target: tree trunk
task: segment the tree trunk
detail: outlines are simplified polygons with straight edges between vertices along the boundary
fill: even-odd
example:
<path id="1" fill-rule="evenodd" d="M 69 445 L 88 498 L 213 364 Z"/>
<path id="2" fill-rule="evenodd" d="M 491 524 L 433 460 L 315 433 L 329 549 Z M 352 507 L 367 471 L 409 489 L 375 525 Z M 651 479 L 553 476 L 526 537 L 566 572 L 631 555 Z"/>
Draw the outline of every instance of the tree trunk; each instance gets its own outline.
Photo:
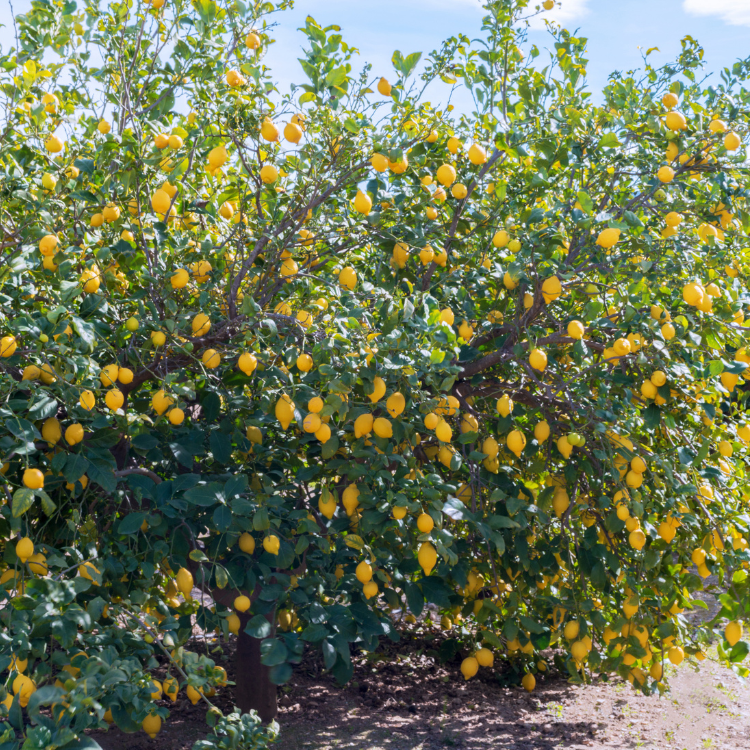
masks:
<path id="1" fill-rule="evenodd" d="M 277 716 L 277 694 L 276 685 L 271 682 L 269 675 L 269 668 L 261 664 L 260 644 L 261 640 L 252 637 L 244 632 L 246 626 L 250 618 L 247 613 L 239 614 L 241 623 L 237 641 L 235 679 L 236 684 L 235 703 L 244 714 L 254 709 L 265 724 L 271 721 Z"/>

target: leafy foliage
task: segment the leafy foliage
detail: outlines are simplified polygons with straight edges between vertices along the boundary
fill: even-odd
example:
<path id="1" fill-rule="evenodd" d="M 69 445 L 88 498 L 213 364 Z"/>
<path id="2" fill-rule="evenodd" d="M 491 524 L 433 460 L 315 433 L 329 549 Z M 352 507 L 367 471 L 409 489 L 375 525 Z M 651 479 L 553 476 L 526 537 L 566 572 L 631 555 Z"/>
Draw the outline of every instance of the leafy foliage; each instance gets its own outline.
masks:
<path id="1" fill-rule="evenodd" d="M 154 729 L 169 712 L 153 703 L 152 673 L 163 657 L 181 688 L 206 703 L 227 677 L 212 660 L 185 649 L 195 627 L 230 635 L 245 621 L 274 683 L 287 681 L 306 646 L 320 649 L 326 667 L 343 683 L 351 676 L 351 645 L 374 651 L 381 638 L 399 639 L 395 616 L 418 617 L 432 604 L 456 633 L 449 656 L 462 652 L 467 679 L 496 652 L 532 673 L 541 667 L 537 653 L 553 644 L 572 681 L 590 670 L 618 672 L 646 692 L 661 687 L 661 660 L 698 656 L 710 631 L 685 619 L 710 575 L 729 590 L 719 617 L 739 620 L 748 613 L 746 393 L 747 210 L 748 61 L 739 62 L 712 87 L 697 82 L 703 52 L 690 37 L 672 66 L 612 76 L 599 106 L 585 89 L 585 40 L 550 27 L 551 56 L 525 44 L 526 0 L 490 0 L 480 41 L 456 36 L 430 55 L 394 53 L 395 81 L 352 74 L 355 53 L 336 28 L 306 21 L 305 82 L 283 95 L 263 62 L 278 5 L 155 0 L 150 4 L 41 4 L 18 18 L 20 49 L 2 54 L 2 211 L 0 445 L 4 456 L 2 663 L 8 671 L 8 739 L 30 719 L 26 742 L 62 745 L 93 725 Z M 221 718 L 211 709 L 218 746 L 261 746 L 269 739 L 250 714 Z M 469 89 L 476 111 L 460 114 L 424 101 L 424 88 L 437 79 Z M 741 640 L 723 651 L 739 672 L 748 647 Z M 212 599 L 192 598 L 193 584 Z"/>

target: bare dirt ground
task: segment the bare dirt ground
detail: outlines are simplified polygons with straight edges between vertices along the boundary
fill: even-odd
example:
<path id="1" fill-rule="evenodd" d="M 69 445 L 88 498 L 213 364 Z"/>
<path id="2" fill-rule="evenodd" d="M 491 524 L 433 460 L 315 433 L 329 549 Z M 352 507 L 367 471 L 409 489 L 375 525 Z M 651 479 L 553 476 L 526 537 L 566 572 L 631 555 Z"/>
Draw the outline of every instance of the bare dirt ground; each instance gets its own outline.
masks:
<path id="1" fill-rule="evenodd" d="M 282 709 L 280 750 L 438 750 L 446 747 L 467 750 L 525 750 L 639 748 L 645 750 L 750 749 L 750 686 L 742 685 L 734 675 L 709 659 L 698 667 L 686 663 L 670 670 L 671 692 L 663 697 L 644 697 L 621 681 L 572 687 L 559 677 L 541 680 L 532 695 L 516 687 L 502 687 L 489 678 L 464 682 L 449 668 L 415 669 L 413 663 L 387 664 L 360 670 L 358 685 L 339 692 L 326 681 L 299 681 L 282 701 L 290 706 Z M 445 671 L 451 675 L 444 683 Z"/>
<path id="2" fill-rule="evenodd" d="M 295 672 L 292 682 L 280 689 L 278 721 L 282 729 L 276 750 L 582 750 L 750 750 L 750 687 L 711 657 L 702 663 L 686 661 L 678 668 L 667 664 L 666 675 L 671 690 L 665 695 L 642 696 L 620 679 L 581 686 L 570 685 L 559 673 L 539 678 L 533 694 L 508 684 L 508 670 L 498 658 L 495 670 L 483 668 L 475 679 L 465 682 L 459 671 L 460 657 L 442 665 L 431 653 L 443 635 L 411 631 L 396 645 L 384 646 L 383 652 L 355 657 L 354 679 L 344 688 L 338 687 L 332 677 L 322 672 L 319 659 L 309 654 Z M 141 732 L 130 736 L 115 729 L 91 733 L 105 750 L 191 750 L 193 743 L 207 734 L 205 705 L 192 706 L 182 692 L 176 703 L 166 702 L 172 714 L 154 741 Z M 213 657 L 226 668 L 230 680 L 234 679 L 233 642 Z M 717 612 L 715 597 L 705 594 L 708 610 L 695 610 L 691 619 L 706 620 Z M 232 693 L 228 687 L 212 700 L 226 713 L 232 710 Z"/>
<path id="3" fill-rule="evenodd" d="M 574 687 L 555 674 L 540 681 L 531 695 L 517 687 L 502 686 L 491 670 L 483 670 L 479 677 L 465 683 L 458 671 L 458 662 L 441 665 L 428 656 L 404 651 L 391 653 L 389 660 L 358 657 L 353 682 L 345 688 L 338 688 L 331 677 L 320 673 L 314 661 L 303 663 L 290 684 L 281 691 L 279 750 L 442 750 L 447 747 L 468 750 L 569 750 L 627 748 L 647 750 L 750 750 L 750 685 L 742 685 L 733 674 L 710 659 L 698 665 L 687 663 L 667 671 L 672 691 L 664 696 L 644 697 L 619 680 Z M 206 735 L 204 707 L 193 707 L 183 695 L 176 704 L 169 704 L 172 715 L 155 741 L 142 734 L 126 735 L 116 730 L 91 733 L 105 750 L 190 750 L 194 741 Z M 231 709 L 231 690 L 216 698 L 223 711 Z"/>

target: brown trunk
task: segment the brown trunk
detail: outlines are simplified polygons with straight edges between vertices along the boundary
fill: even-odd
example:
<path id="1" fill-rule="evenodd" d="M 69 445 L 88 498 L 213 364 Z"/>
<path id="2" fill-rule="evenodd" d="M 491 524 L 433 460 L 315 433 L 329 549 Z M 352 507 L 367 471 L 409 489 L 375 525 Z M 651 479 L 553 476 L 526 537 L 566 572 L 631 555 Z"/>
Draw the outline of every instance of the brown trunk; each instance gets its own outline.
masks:
<path id="1" fill-rule="evenodd" d="M 265 724 L 271 721 L 277 716 L 277 696 L 276 685 L 271 682 L 269 675 L 269 668 L 261 664 L 260 644 L 261 640 L 252 637 L 244 632 L 250 617 L 247 613 L 239 614 L 241 623 L 237 641 L 235 679 L 236 684 L 235 697 L 235 703 L 244 714 L 254 709 Z"/>

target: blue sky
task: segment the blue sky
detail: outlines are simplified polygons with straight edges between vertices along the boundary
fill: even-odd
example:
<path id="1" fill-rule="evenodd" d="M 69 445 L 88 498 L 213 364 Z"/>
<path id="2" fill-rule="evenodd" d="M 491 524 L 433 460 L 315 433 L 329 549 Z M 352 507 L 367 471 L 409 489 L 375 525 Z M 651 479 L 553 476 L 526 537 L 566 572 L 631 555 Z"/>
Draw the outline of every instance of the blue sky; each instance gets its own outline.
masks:
<path id="1" fill-rule="evenodd" d="M 680 39 L 687 34 L 694 36 L 706 49 L 707 71 L 718 71 L 739 57 L 750 55 L 750 0 L 561 0 L 554 11 L 546 13 L 545 17 L 556 19 L 589 39 L 589 80 L 593 91 L 600 90 L 611 70 L 628 70 L 640 65 L 640 48 L 658 47 L 660 51 L 651 56 L 652 63 L 659 64 L 672 59 L 680 48 Z M 291 80 L 301 80 L 301 71 L 297 62 L 303 39 L 297 28 L 303 24 L 306 15 L 312 15 L 320 24 L 340 24 L 345 39 L 360 50 L 360 63 L 372 62 L 374 74 L 395 77 L 389 60 L 393 50 L 427 52 L 438 47 L 442 40 L 460 31 L 473 38 L 479 34 L 482 12 L 479 0 L 382 0 L 366 3 L 349 0 L 297 0 L 294 10 L 278 16 L 284 22 L 274 33 L 278 42 L 268 54 L 267 63 L 275 70 L 282 89 L 286 90 Z M 6 12 L 8 0 L 0 0 L 0 19 L 9 23 L 0 30 L 0 43 L 5 49 L 12 41 L 12 27 Z M 540 29 L 531 32 L 531 40 L 543 47 L 547 42 L 546 33 Z M 28 9 L 31 0 L 12 0 L 17 13 Z M 430 93 L 435 99 L 443 94 L 436 90 Z"/>

